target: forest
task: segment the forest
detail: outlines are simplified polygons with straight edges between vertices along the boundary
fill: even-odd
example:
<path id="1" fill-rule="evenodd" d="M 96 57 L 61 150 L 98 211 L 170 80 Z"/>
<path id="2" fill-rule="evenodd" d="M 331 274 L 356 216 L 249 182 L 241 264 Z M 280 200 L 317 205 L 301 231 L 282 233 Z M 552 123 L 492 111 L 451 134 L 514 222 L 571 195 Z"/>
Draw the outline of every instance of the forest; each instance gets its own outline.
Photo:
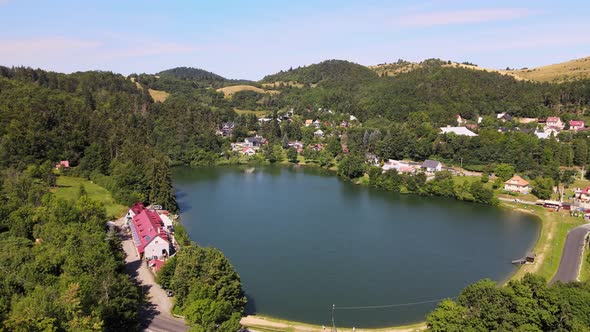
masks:
<path id="1" fill-rule="evenodd" d="M 99 71 L 64 74 L 37 69 L 0 67 L 0 240 L 9 251 L 0 266 L 0 330 L 14 331 L 137 330 L 141 295 L 122 271 L 122 254 L 117 238 L 108 233 L 103 223 L 110 218 L 101 206 L 82 195 L 75 201 L 58 200 L 50 193 L 55 184 L 54 164 L 61 159 L 71 161 L 71 175 L 84 177 L 110 190 L 116 201 L 127 206 L 137 201 L 156 202 L 172 212 L 178 210 L 170 175 L 173 165 L 209 165 L 238 162 L 241 157 L 229 148 L 231 143 L 260 132 L 269 142 L 251 161 L 263 162 L 297 161 L 297 151 L 287 145 L 295 139 L 305 144 L 301 155 L 323 167 L 337 167 L 340 176 L 352 179 L 368 174 L 372 186 L 394 190 L 404 189 L 421 194 L 446 196 L 494 205 L 494 198 L 476 182 L 457 189 L 444 171 L 427 183 L 425 178 L 403 176 L 394 172 L 382 173 L 365 164 L 366 155 L 420 161 L 431 158 L 488 174 L 504 168 L 540 182 L 566 183 L 572 180 L 564 168 L 589 165 L 590 139 L 588 134 L 564 132 L 543 141 L 533 135 L 534 126 L 500 121 L 494 115 L 500 111 L 521 117 L 561 116 L 563 120 L 585 119 L 590 103 L 590 81 L 585 80 L 556 84 L 521 81 L 495 73 L 443 66 L 444 61 L 432 59 L 410 72 L 384 78 L 364 66 L 336 59 L 267 76 L 260 82 L 227 79 L 210 72 L 192 68 L 177 68 L 154 74 L 123 75 Z M 470 330 L 512 330 L 516 327 L 532 330 L 583 330 L 589 323 L 578 308 L 589 304 L 587 284 L 549 286 L 532 275 L 503 289 L 484 281 L 466 289 L 456 301 L 444 301 L 427 319 L 432 331 Z M 220 251 L 198 247 L 190 243 L 167 265 L 159 281 L 181 295 L 176 309 L 196 328 L 208 330 L 215 326 L 234 331 L 245 304 L 238 275 Z M 475 138 L 439 133 L 438 128 L 455 123 L 457 114 L 473 124 L 482 116 Z M 273 82 L 278 94 L 241 91 L 229 99 L 215 89 L 240 83 L 260 87 Z M 302 125 L 305 119 L 318 119 L 327 138 L 315 137 L 315 128 Z M 215 134 L 224 121 L 236 124 L 230 138 Z M 154 102 L 148 89 L 162 90 L 172 94 L 163 102 Z M 272 120 L 261 125 L 255 114 L 236 110 L 263 111 Z M 293 121 L 277 122 L 277 118 L 292 109 Z M 319 151 L 311 147 L 319 144 L 326 148 Z M 494 307 L 487 307 L 482 299 L 488 299 Z M 351 126 L 338 125 L 350 121 Z"/>

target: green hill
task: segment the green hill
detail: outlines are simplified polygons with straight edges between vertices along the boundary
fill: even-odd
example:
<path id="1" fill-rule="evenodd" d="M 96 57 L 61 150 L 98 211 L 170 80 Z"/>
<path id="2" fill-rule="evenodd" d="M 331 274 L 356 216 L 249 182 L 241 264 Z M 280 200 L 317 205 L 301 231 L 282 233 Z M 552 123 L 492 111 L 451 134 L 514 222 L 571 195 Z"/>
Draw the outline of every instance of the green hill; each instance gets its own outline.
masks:
<path id="1" fill-rule="evenodd" d="M 320 63 L 280 72 L 272 75 L 265 76 L 262 81 L 263 83 L 286 82 L 295 82 L 305 84 L 314 85 L 337 81 L 347 82 L 351 83 L 356 82 L 363 82 L 377 79 L 378 75 L 367 67 L 347 61 L 339 60 L 328 60 Z"/>
<path id="2" fill-rule="evenodd" d="M 184 80 L 192 80 L 212 82 L 215 81 L 222 82 L 228 80 L 223 77 L 212 72 L 207 71 L 202 69 L 190 67 L 177 67 L 166 70 L 160 72 L 156 74 L 157 76 L 174 78 Z"/>

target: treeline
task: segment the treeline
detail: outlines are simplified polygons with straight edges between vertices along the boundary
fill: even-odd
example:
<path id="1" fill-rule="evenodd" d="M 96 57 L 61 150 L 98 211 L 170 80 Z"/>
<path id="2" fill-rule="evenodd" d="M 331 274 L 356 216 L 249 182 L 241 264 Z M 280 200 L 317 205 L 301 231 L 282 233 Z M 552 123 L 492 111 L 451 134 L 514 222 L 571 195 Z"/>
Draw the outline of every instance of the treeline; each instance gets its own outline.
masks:
<path id="1" fill-rule="evenodd" d="M 4 251 L 0 269 L 0 330 L 13 331 L 128 331 L 138 329 L 138 309 L 141 301 L 139 291 L 124 272 L 123 255 L 117 235 L 105 231 L 106 211 L 102 205 L 92 201 L 83 195 L 76 201 L 56 200 L 48 191 L 48 187 L 53 180 L 52 165 L 39 167 L 32 166 L 21 172 L 11 167 L 2 171 L 0 177 L 0 244 Z"/>
<path id="2" fill-rule="evenodd" d="M 186 246 L 176 255 L 167 261 L 158 274 L 157 281 L 163 288 L 174 290 L 176 301 L 174 311 L 178 314 L 184 316 L 187 322 L 196 331 L 237 331 L 241 328 L 239 323 L 247 301 L 241 287 L 240 278 L 231 264 L 220 251 L 214 248 L 204 248 L 191 244 Z"/>
<path id="3" fill-rule="evenodd" d="M 434 311 L 429 314 L 427 318 L 429 330 L 434 332 L 475 331 L 588 331 L 590 324 L 590 286 L 589 282 L 564 284 L 558 283 L 548 287 L 546 280 L 541 277 L 528 274 L 520 280 L 511 281 L 504 287 L 497 286 L 495 282 L 488 280 L 483 280 L 466 287 L 455 301 L 449 299 L 441 302 Z"/>

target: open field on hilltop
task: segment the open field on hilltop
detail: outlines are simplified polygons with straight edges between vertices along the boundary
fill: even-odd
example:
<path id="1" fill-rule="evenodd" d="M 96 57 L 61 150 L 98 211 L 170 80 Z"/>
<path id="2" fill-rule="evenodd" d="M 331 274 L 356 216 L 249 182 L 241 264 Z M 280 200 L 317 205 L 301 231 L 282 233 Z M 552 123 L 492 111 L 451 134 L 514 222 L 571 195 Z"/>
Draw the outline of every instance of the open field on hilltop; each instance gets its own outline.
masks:
<path id="1" fill-rule="evenodd" d="M 164 102 L 170 95 L 170 94 L 164 91 L 149 89 L 148 91 L 150 95 L 154 101 L 159 102 Z"/>
<path id="2" fill-rule="evenodd" d="M 530 80 L 548 82 L 561 82 L 579 79 L 590 78 L 590 57 L 584 57 L 586 58 L 577 59 L 561 63 L 548 65 L 529 69 L 512 70 L 506 71 L 500 71 L 510 74 L 522 77 Z"/>
<path id="3" fill-rule="evenodd" d="M 59 176 L 57 179 L 57 187 L 51 190 L 56 197 L 71 200 L 77 200 L 80 186 L 83 184 L 89 198 L 104 204 L 107 211 L 107 216 L 111 216 L 118 217 L 124 214 L 127 209 L 127 207 L 116 203 L 108 190 L 92 182 L 82 178 L 66 176 Z"/>
<path id="4" fill-rule="evenodd" d="M 232 95 L 238 92 L 243 91 L 253 91 L 258 93 L 262 93 L 277 94 L 281 92 L 274 90 L 267 90 L 250 85 L 233 85 L 235 86 L 230 86 L 217 89 L 216 91 L 218 92 L 222 92 L 226 98 L 231 98 Z"/>
<path id="5" fill-rule="evenodd" d="M 511 76 L 518 80 L 526 80 L 544 82 L 563 82 L 578 79 L 585 79 L 590 78 L 590 56 L 561 63 L 532 68 L 509 70 L 488 68 L 453 62 L 442 65 L 445 67 L 458 67 L 475 70 L 479 70 L 498 73 Z M 394 76 L 414 70 L 422 67 L 421 63 L 404 62 L 406 63 L 400 63 L 382 64 L 368 67 L 381 76 Z"/>

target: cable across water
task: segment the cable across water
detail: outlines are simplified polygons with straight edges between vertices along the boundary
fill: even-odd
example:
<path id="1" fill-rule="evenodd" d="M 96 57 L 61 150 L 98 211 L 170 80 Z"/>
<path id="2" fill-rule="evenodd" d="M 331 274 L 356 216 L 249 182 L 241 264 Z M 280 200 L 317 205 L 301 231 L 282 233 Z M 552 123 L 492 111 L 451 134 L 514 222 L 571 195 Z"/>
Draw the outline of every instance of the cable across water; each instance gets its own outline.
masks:
<path id="1" fill-rule="evenodd" d="M 446 299 L 455 299 L 458 297 L 446 297 L 444 298 L 436 299 L 424 301 L 404 303 L 392 304 L 383 305 L 361 306 L 349 306 L 343 307 L 335 306 L 335 308 L 333 309 L 340 310 L 351 310 L 374 309 L 392 308 L 396 307 L 409 306 L 423 304 L 439 302 Z"/>

